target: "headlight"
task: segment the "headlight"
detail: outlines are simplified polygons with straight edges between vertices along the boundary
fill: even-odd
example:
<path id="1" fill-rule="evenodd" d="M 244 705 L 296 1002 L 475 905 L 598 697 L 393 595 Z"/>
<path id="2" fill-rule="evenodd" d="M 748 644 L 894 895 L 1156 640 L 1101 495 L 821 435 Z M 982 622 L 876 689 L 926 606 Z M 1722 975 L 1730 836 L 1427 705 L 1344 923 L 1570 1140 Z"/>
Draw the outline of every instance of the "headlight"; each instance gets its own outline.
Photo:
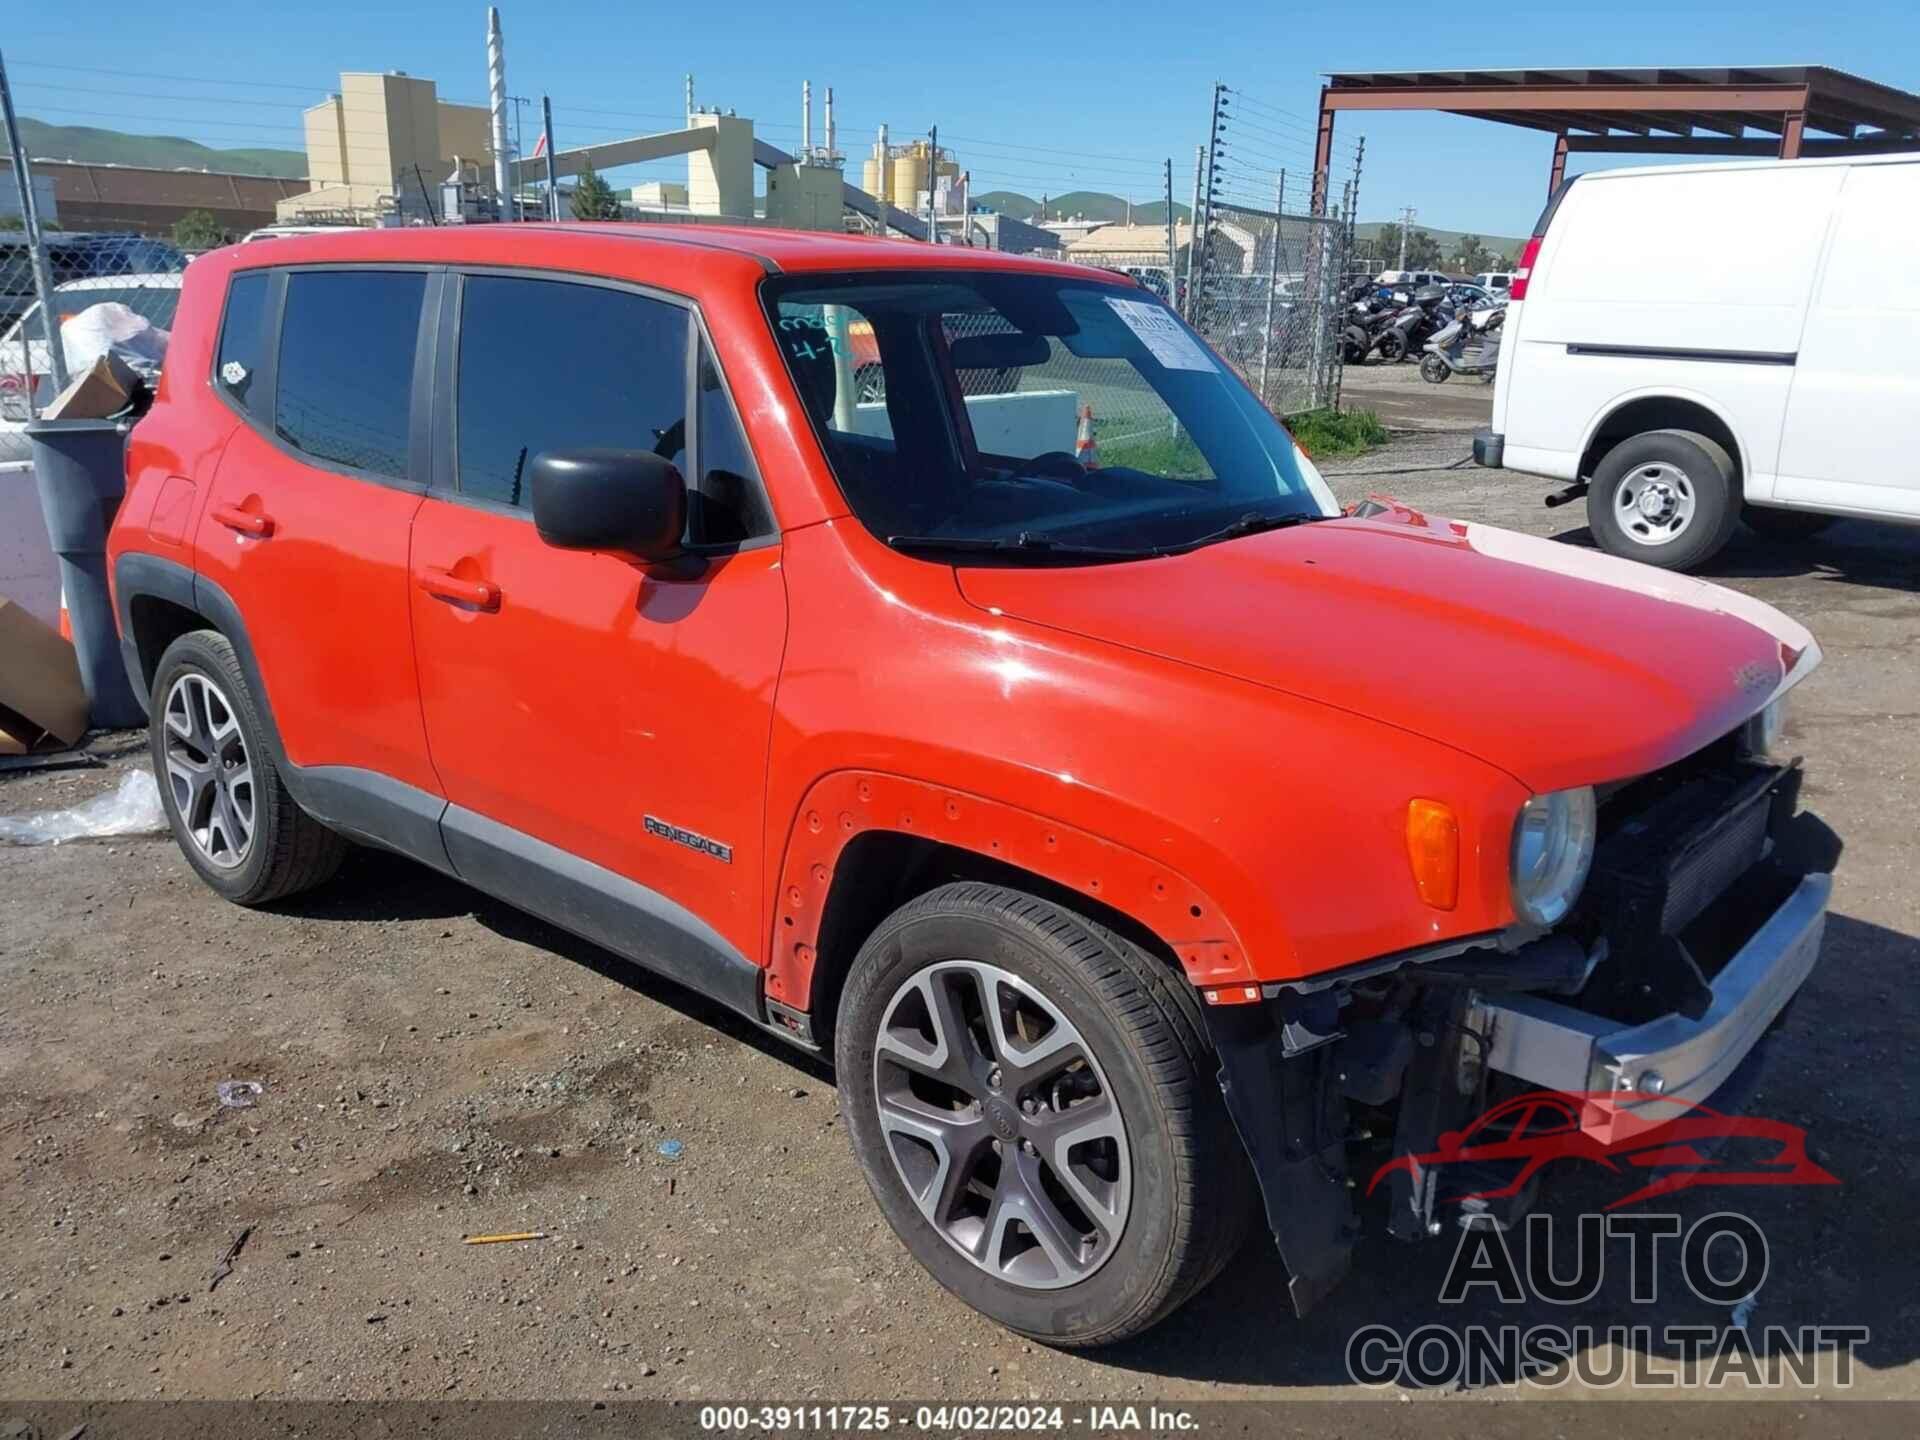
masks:
<path id="1" fill-rule="evenodd" d="M 1532 797 L 1523 807 L 1515 823 L 1511 853 L 1511 874 L 1514 909 L 1521 920 L 1549 926 L 1563 919 L 1578 898 L 1589 872 L 1596 844 L 1597 803 L 1594 791 L 1588 787 Z"/>
<path id="2" fill-rule="evenodd" d="M 1786 720 L 1786 696 L 1781 695 L 1747 721 L 1741 729 L 1740 748 L 1742 753 L 1751 756 L 1762 756 L 1770 753 L 1779 743 L 1783 736 Z"/>

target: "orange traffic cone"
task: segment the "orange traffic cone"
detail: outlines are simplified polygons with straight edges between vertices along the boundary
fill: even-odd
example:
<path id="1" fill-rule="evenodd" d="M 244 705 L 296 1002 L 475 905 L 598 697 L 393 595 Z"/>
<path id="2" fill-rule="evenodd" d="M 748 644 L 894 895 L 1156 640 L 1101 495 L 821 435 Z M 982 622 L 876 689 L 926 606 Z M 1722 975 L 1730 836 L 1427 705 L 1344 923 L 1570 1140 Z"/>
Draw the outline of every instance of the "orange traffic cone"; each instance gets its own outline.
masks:
<path id="1" fill-rule="evenodd" d="M 1083 404 L 1078 413 L 1078 422 L 1074 453 L 1075 457 L 1086 470 L 1099 469 L 1098 451 L 1093 435 L 1093 414 L 1090 404 Z"/>

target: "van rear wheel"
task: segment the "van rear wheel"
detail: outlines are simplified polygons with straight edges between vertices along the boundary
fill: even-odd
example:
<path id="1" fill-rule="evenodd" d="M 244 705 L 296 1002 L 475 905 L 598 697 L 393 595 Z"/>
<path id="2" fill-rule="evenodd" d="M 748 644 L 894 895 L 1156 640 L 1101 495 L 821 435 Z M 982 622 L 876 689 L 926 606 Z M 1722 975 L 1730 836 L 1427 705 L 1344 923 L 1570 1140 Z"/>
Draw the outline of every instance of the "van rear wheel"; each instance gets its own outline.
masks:
<path id="1" fill-rule="evenodd" d="M 1609 553 L 1670 570 L 1689 571 L 1706 562 L 1728 542 L 1741 516 L 1733 462 L 1725 448 L 1706 435 L 1678 430 L 1659 430 L 1636 435 L 1611 449 L 1596 469 L 1587 494 L 1590 528 L 1597 543 Z"/>

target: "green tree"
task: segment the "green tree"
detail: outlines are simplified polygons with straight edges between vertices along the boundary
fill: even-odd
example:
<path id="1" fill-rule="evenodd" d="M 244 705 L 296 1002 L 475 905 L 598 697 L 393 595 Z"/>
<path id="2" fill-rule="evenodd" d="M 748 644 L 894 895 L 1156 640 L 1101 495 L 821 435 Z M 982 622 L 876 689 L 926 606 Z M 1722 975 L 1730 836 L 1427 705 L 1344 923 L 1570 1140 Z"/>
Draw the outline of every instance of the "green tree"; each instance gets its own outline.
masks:
<path id="1" fill-rule="evenodd" d="M 183 251 L 196 252 L 215 248 L 225 243 L 225 232 L 214 215 L 202 208 L 186 212 L 173 224 L 172 233 L 174 241 Z"/>
<path id="2" fill-rule="evenodd" d="M 1479 273 L 1495 268 L 1500 259 L 1477 234 L 1466 234 L 1457 242 L 1451 263 L 1460 271 L 1470 274 Z"/>
<path id="3" fill-rule="evenodd" d="M 585 161 L 576 177 L 571 206 L 573 217 L 583 221 L 619 220 L 621 212 L 619 203 L 611 187 L 597 175 L 590 161 Z"/>
<path id="4" fill-rule="evenodd" d="M 1380 256 L 1382 269 L 1434 269 L 1443 261 L 1442 246 L 1426 229 L 1416 227 L 1407 233 L 1404 264 L 1400 260 L 1402 225 L 1390 222 L 1381 225 L 1374 243 L 1375 252 Z"/>

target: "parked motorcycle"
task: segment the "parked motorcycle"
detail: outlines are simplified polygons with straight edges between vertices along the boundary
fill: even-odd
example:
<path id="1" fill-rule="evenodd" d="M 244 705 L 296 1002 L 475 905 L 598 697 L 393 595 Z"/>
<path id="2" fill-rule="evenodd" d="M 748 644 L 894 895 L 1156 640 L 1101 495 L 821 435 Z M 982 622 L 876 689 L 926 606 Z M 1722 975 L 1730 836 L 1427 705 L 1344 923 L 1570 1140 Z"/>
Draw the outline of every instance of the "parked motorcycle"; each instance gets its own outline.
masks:
<path id="1" fill-rule="evenodd" d="M 1444 286 L 1424 286 L 1413 293 L 1410 303 L 1396 313 L 1377 338 L 1376 347 L 1383 361 L 1395 363 L 1421 348 L 1438 331 L 1451 321 L 1455 312 Z"/>
<path id="2" fill-rule="evenodd" d="M 1443 383 L 1453 375 L 1480 375 L 1485 383 L 1491 383 L 1495 376 L 1501 344 L 1506 308 L 1499 306 L 1474 310 L 1460 309 L 1450 323 L 1437 332 L 1426 342 L 1420 365 L 1421 379 L 1434 384 Z"/>

